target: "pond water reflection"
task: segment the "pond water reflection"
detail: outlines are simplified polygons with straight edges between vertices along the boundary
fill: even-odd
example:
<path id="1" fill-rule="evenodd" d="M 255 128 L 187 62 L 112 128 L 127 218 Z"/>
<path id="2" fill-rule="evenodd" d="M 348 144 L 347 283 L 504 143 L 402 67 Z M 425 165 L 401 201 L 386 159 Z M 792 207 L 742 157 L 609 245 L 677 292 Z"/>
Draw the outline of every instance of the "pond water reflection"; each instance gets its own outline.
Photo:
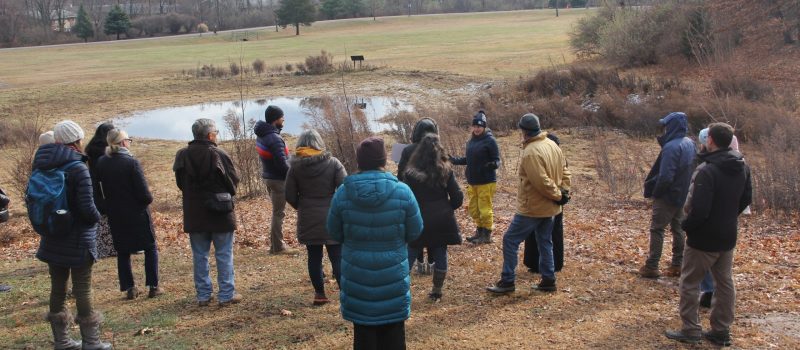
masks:
<path id="1" fill-rule="evenodd" d="M 197 118 L 207 118 L 215 120 L 221 132 L 220 137 L 224 139 L 230 139 L 232 135 L 224 120 L 225 116 L 231 113 L 235 113 L 241 121 L 242 110 L 240 101 L 228 101 L 207 103 L 189 106 L 173 107 L 136 112 L 127 116 L 121 116 L 114 119 L 115 125 L 125 129 L 131 137 L 135 137 L 170 140 L 183 140 L 187 141 L 192 139 L 191 126 Z M 245 119 L 249 124 L 253 120 L 264 120 L 264 111 L 268 105 L 277 105 L 284 111 L 285 117 L 283 132 L 296 135 L 304 130 L 304 124 L 313 124 L 309 116 L 321 112 L 314 109 L 315 103 L 310 103 L 313 98 L 300 98 L 283 97 L 277 98 L 245 101 L 244 106 Z M 389 126 L 378 121 L 389 113 L 403 110 L 410 111 L 414 108 L 408 103 L 391 98 L 380 97 L 350 99 L 350 108 L 354 111 L 360 107 L 365 107 L 361 110 L 370 122 L 370 126 L 373 131 L 386 130 Z"/>

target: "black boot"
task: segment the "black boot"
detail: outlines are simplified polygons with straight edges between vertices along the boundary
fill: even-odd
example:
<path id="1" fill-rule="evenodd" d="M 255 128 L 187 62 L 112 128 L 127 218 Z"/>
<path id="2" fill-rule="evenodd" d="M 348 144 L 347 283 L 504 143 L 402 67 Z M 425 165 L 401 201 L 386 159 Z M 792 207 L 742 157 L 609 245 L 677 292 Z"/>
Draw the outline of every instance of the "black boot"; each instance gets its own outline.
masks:
<path id="1" fill-rule="evenodd" d="M 468 237 L 465 239 L 469 242 L 474 243 L 474 241 L 480 238 L 482 230 L 479 226 L 476 230 L 474 235 L 470 237 Z"/>
<path id="2" fill-rule="evenodd" d="M 507 294 L 515 291 L 515 283 L 513 282 L 505 282 L 501 280 L 494 285 L 494 286 L 485 288 L 490 292 L 496 294 Z"/>
<path id="3" fill-rule="evenodd" d="M 442 291 L 443 285 L 445 281 L 447 273 L 447 270 L 433 269 L 433 285 L 431 293 L 429 294 L 429 298 L 434 301 L 439 301 L 442 297 Z"/>
<path id="4" fill-rule="evenodd" d="M 480 228 L 481 234 L 479 238 L 472 242 L 475 244 L 485 244 L 492 243 L 491 234 L 491 230 L 484 228 Z"/>
<path id="5" fill-rule="evenodd" d="M 555 279 L 543 278 L 539 284 L 534 286 L 533 288 L 540 291 L 547 292 L 554 292 L 557 290 L 556 283 Z"/>
<path id="6" fill-rule="evenodd" d="M 702 294 L 699 301 L 700 306 L 706 308 L 710 308 L 711 306 L 713 295 L 713 291 L 711 292 L 706 292 L 702 293 Z"/>

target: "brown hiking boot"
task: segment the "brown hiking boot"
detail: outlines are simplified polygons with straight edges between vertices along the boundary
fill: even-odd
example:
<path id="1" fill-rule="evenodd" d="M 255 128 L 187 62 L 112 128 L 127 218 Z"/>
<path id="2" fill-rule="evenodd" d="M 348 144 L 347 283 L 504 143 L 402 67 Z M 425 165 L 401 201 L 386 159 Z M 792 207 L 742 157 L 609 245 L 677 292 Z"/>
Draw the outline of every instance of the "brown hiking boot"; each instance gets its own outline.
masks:
<path id="1" fill-rule="evenodd" d="M 128 300 L 132 300 L 137 298 L 140 294 L 141 293 L 139 289 L 135 286 L 130 288 L 126 291 L 126 297 Z"/>
<path id="2" fill-rule="evenodd" d="M 151 287 L 148 294 L 148 298 L 153 298 L 161 295 L 164 293 L 163 289 L 162 289 L 158 287 Z"/>
<path id="3" fill-rule="evenodd" d="M 680 266 L 670 265 L 666 270 L 665 275 L 671 277 L 680 277 L 681 273 L 681 268 Z"/>
<path id="4" fill-rule="evenodd" d="M 651 268 L 645 265 L 640 268 L 639 273 L 641 277 L 646 278 L 657 278 L 661 276 L 660 271 L 656 268 Z"/>
<path id="5" fill-rule="evenodd" d="M 243 300 L 243 296 L 242 295 L 237 293 L 230 300 L 224 301 L 220 301 L 218 306 L 223 307 L 228 306 L 233 304 L 237 304 L 241 302 Z"/>

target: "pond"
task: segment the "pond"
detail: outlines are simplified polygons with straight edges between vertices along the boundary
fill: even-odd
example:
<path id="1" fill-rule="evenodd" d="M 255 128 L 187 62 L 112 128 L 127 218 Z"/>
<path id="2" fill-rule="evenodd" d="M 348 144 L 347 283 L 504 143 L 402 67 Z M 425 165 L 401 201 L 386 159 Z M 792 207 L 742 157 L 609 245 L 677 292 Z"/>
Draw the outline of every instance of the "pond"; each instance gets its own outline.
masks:
<path id="1" fill-rule="evenodd" d="M 191 126 L 197 118 L 207 118 L 215 120 L 221 132 L 220 136 L 223 140 L 232 138 L 232 133 L 225 121 L 225 116 L 234 113 L 238 120 L 242 120 L 242 103 L 238 101 L 204 103 L 196 105 L 165 108 L 135 112 L 130 115 L 115 117 L 113 123 L 126 130 L 131 137 L 188 141 L 192 139 Z M 264 113 L 268 105 L 277 105 L 284 111 L 285 119 L 283 133 L 297 135 L 308 127 L 314 127 L 311 115 L 323 113 L 316 107 L 315 98 L 280 97 L 268 99 L 248 100 L 244 102 L 244 119 L 249 123 L 259 120 L 264 120 Z M 359 110 L 364 113 L 373 131 L 387 130 L 390 126 L 378 120 L 392 112 L 403 111 L 412 111 L 413 107 L 409 103 L 392 98 L 382 97 L 351 98 L 348 103 L 354 114 Z"/>

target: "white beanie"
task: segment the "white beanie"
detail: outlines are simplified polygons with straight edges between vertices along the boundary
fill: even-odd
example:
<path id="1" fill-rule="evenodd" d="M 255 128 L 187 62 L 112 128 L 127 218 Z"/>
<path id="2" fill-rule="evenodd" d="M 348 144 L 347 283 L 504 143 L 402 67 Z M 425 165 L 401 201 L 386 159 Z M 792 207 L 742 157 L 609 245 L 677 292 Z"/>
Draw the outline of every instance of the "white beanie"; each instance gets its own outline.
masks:
<path id="1" fill-rule="evenodd" d="M 54 137 L 56 143 L 65 144 L 69 144 L 84 139 L 84 132 L 80 126 L 74 122 L 70 120 L 66 120 L 58 123 L 54 128 Z"/>
<path id="2" fill-rule="evenodd" d="M 54 131 L 48 131 L 44 133 L 42 133 L 39 137 L 39 145 L 42 145 L 55 143 L 54 135 Z"/>

